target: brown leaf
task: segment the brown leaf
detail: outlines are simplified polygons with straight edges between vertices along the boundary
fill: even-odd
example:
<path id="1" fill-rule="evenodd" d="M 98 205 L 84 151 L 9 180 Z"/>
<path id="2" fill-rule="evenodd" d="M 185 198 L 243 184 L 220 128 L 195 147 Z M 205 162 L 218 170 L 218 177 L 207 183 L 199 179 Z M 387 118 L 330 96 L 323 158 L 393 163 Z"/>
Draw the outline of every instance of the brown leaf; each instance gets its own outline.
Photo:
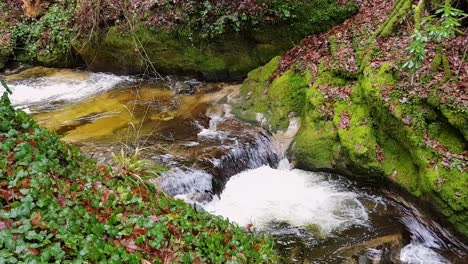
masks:
<path id="1" fill-rule="evenodd" d="M 142 235 L 146 233 L 146 229 L 144 228 L 138 227 L 140 226 L 135 226 L 133 230 L 132 235 L 133 235 L 137 236 Z"/>
<path id="2" fill-rule="evenodd" d="M 350 125 L 350 116 L 348 112 L 346 111 L 342 113 L 340 117 L 341 118 L 339 124 L 338 123 L 338 128 L 343 129 L 349 129 Z"/>
<path id="3" fill-rule="evenodd" d="M 124 239 L 120 240 L 121 245 L 123 245 L 126 249 L 127 253 L 133 253 L 137 251 L 141 250 L 140 247 L 137 246 L 134 239 Z"/>
<path id="4" fill-rule="evenodd" d="M 35 256 L 39 255 L 40 251 L 38 249 L 34 248 L 29 248 L 28 251 L 30 252 Z"/>
<path id="5" fill-rule="evenodd" d="M 41 229 L 47 229 L 47 226 L 41 221 L 42 217 L 40 213 L 36 213 L 32 216 L 31 221 L 31 223 L 33 227 L 39 227 Z"/>
<path id="6" fill-rule="evenodd" d="M 66 206 L 67 202 L 67 200 L 65 196 L 61 194 L 58 194 L 57 201 L 58 199 L 58 204 L 62 207 Z"/>
<path id="7" fill-rule="evenodd" d="M 385 159 L 382 149 L 383 148 L 379 145 L 377 145 L 376 149 L 376 153 L 377 159 L 380 163 L 381 162 Z"/>
<path id="8" fill-rule="evenodd" d="M 0 189 L 0 197 L 4 199 L 7 203 L 8 202 L 13 199 L 15 195 L 13 190 L 10 190 Z"/>
<path id="9" fill-rule="evenodd" d="M 0 220 L 0 230 L 10 229 L 12 227 L 13 221 L 12 219 L 10 219 L 3 221 L 4 220 Z"/>

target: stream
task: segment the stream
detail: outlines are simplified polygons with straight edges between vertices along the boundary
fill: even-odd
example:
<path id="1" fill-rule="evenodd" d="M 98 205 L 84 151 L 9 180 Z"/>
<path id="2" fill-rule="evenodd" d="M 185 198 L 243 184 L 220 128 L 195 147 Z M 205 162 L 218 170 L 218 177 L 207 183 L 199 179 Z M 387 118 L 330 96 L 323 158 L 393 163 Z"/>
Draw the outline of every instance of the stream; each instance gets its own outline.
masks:
<path id="1" fill-rule="evenodd" d="M 223 216 L 252 232 L 271 235 L 275 238 L 280 263 L 413 263 L 417 264 L 468 263 L 468 245 L 445 229 L 403 195 L 368 183 L 356 182 L 334 174 L 302 171 L 292 167 L 285 154 L 298 128 L 299 121 L 293 118 L 289 130 L 273 135 L 260 128 L 238 120 L 233 116 L 230 104 L 237 96 L 240 85 L 235 83 L 205 83 L 189 78 L 168 76 L 163 81 L 75 70 L 43 68 L 39 67 L 6 76 L 13 93 L 11 99 L 15 107 L 32 114 L 38 123 L 60 134 L 65 141 L 73 143 L 89 156 L 103 163 L 113 163 L 112 153 L 118 153 L 122 147 L 128 151 L 137 149 L 142 157 L 153 162 L 155 166 L 163 166 L 169 168 L 154 182 L 168 194 L 213 214 Z"/>

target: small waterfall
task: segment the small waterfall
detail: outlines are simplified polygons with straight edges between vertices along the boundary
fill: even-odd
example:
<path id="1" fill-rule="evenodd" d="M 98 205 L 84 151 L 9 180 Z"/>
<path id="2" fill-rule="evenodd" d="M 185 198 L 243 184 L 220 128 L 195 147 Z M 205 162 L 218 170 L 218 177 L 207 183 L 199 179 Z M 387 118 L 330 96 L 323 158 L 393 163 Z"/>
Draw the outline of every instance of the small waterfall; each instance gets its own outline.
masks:
<path id="1" fill-rule="evenodd" d="M 282 160 L 282 169 L 275 169 L 268 166 L 263 166 L 259 168 L 245 171 L 231 178 L 219 198 L 215 198 L 212 202 L 202 205 L 208 212 L 226 217 L 242 226 L 246 226 L 250 224 L 257 228 L 264 229 L 268 228 L 271 224 L 284 222 L 290 225 L 305 228 L 311 226 L 324 235 L 334 231 L 341 230 L 353 225 L 366 225 L 368 217 L 366 210 L 357 198 L 357 194 L 343 189 L 338 185 L 329 182 L 325 176 L 320 174 L 298 170 L 288 170 L 287 160 Z"/>
<path id="2" fill-rule="evenodd" d="M 121 83 L 132 81 L 133 77 L 123 76 L 117 76 L 112 74 L 102 73 L 72 72 L 65 71 L 64 73 L 58 72 L 50 76 L 40 77 L 9 82 L 9 86 L 13 93 L 10 98 L 14 105 L 27 111 L 38 111 L 41 109 L 53 109 L 57 103 L 73 101 L 79 100 L 111 89 Z M 3 87 L 0 87 L 0 94 L 3 90 Z"/>
<path id="3" fill-rule="evenodd" d="M 202 193 L 212 193 L 212 176 L 209 174 L 201 170 L 189 169 L 174 168 L 163 174 L 163 176 L 158 179 L 157 182 L 161 189 L 167 194 L 171 196 L 181 195 L 185 194 Z"/>
<path id="4" fill-rule="evenodd" d="M 238 121 L 230 113 L 231 107 L 226 104 L 221 104 L 209 109 L 207 115 L 210 119 L 206 126 L 196 122 L 194 126 L 198 128 L 197 141 L 191 141 L 190 145 L 206 150 L 206 153 L 213 152 L 212 156 L 208 155 L 198 159 L 198 167 L 188 168 L 178 165 L 178 168 L 172 169 L 167 173 L 163 174 L 159 183 L 161 188 L 167 193 L 172 196 L 185 197 L 188 195 L 197 198 L 202 197 L 203 203 L 212 199 L 207 199 L 206 193 L 213 194 L 220 194 L 230 177 L 241 172 L 250 169 L 254 169 L 266 165 L 274 167 L 278 166 L 278 158 L 272 136 L 268 135 L 263 129 Z"/>

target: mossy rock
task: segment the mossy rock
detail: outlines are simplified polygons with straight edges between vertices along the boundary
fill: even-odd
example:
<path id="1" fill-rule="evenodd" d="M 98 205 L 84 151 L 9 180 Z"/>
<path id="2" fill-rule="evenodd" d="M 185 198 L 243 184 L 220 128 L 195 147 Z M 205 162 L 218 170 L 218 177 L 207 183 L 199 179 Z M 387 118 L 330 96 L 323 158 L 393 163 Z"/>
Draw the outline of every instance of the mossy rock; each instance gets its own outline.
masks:
<path id="1" fill-rule="evenodd" d="M 263 120 L 259 120 L 259 117 L 263 117 L 267 123 L 262 124 L 268 129 L 275 132 L 279 130 L 285 130 L 289 125 L 289 116 L 292 112 L 302 114 L 305 103 L 305 92 L 312 78 L 311 74 L 307 72 L 297 72 L 290 70 L 286 72 L 271 82 L 270 78 L 279 67 L 280 57 L 275 57 L 269 63 L 264 66 L 251 71 L 241 87 L 241 100 L 234 108 L 234 112 L 238 118 L 245 121 L 259 124 Z"/>
<path id="2" fill-rule="evenodd" d="M 7 48 L 0 48 L 0 70 L 1 70 L 5 67 L 9 60 L 9 58 L 11 54 L 11 50 Z"/>
<path id="3" fill-rule="evenodd" d="M 143 27 L 138 28 L 135 32 L 130 32 L 125 28 L 114 26 L 108 30 L 106 34 L 91 43 L 75 42 L 75 47 L 90 69 L 96 71 L 108 71 L 127 74 L 146 73 L 156 70 L 162 73 L 194 74 L 209 80 L 224 79 L 240 79 L 248 71 L 265 62 L 265 58 L 274 54 L 278 54 L 279 50 L 273 46 L 265 45 L 258 46 L 254 43 L 244 39 L 238 34 L 226 36 L 211 43 L 205 43 L 198 45 L 173 33 L 169 33 L 158 31 L 153 31 Z"/>

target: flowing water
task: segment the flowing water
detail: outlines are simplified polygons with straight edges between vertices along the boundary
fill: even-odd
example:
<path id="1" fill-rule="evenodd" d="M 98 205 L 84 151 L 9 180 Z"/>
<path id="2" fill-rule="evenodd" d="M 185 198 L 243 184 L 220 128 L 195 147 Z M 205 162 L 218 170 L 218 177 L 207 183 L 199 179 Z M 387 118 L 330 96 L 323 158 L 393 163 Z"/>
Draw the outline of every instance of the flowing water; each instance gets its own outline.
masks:
<path id="1" fill-rule="evenodd" d="M 60 69 L 34 68 L 7 78 L 14 93 L 11 98 L 16 107 L 30 112 L 39 123 L 62 135 L 64 140 L 74 143 L 84 152 L 102 162 L 112 162 L 112 152 L 118 152 L 122 147 L 128 150 L 139 148 L 143 157 L 169 169 L 155 181 L 168 194 L 187 201 L 211 213 L 225 217 L 250 231 L 273 235 L 281 263 L 468 263 L 467 246 L 412 204 L 399 195 L 375 186 L 351 181 L 337 175 L 308 172 L 291 168 L 286 158 L 281 160 L 299 127 L 299 119 L 291 119 L 290 129 L 272 136 L 260 128 L 238 121 L 233 117 L 229 103 L 238 93 L 239 85 L 223 83 L 209 84 L 182 78 L 168 78 L 164 80 L 146 80 L 134 77 Z"/>

